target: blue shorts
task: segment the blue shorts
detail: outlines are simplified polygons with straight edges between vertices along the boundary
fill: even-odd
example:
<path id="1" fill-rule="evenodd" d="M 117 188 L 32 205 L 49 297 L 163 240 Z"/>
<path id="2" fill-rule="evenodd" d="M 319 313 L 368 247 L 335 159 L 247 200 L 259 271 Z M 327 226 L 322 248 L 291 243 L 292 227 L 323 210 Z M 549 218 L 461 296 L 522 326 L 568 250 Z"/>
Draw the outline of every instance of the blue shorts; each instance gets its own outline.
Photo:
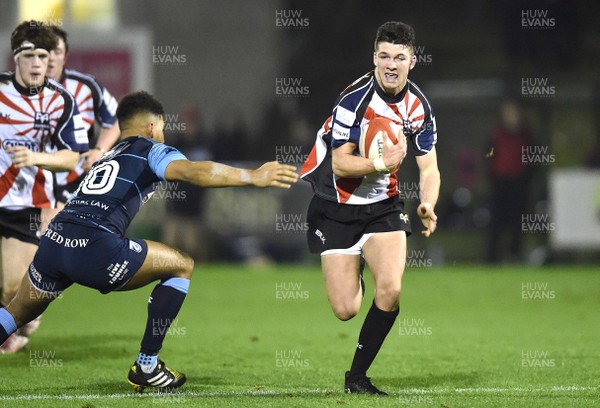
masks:
<path id="1" fill-rule="evenodd" d="M 146 257 L 148 248 L 144 240 L 129 239 L 113 233 L 89 226 L 65 222 L 52 224 L 41 238 L 39 247 L 31 264 L 28 271 L 31 282 L 39 291 L 56 296 L 74 283 L 96 289 L 104 294 L 118 289 L 125 285 L 134 275 L 142 265 Z"/>

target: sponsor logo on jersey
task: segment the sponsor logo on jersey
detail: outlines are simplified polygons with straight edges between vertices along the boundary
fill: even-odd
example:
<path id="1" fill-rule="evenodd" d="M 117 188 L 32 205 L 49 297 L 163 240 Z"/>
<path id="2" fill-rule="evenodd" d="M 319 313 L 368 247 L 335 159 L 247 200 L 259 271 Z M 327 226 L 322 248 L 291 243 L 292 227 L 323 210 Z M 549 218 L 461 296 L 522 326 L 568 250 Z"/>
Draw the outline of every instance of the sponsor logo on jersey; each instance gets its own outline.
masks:
<path id="1" fill-rule="evenodd" d="M 51 229 L 48 229 L 43 236 L 49 239 L 66 248 L 80 248 L 87 247 L 88 243 L 89 243 L 89 239 L 85 238 L 68 238 L 56 232 Z"/>
<path id="2" fill-rule="evenodd" d="M 23 146 L 24 147 L 33 152 L 39 152 L 40 150 L 40 146 L 39 142 L 32 141 L 28 140 L 10 139 L 6 139 L 2 141 L 2 145 L 5 150 L 9 147 Z"/>
<path id="3" fill-rule="evenodd" d="M 34 121 L 34 129 L 37 130 L 41 130 L 48 131 L 52 128 L 50 128 L 49 117 L 48 113 L 42 112 L 35 112 Z"/>

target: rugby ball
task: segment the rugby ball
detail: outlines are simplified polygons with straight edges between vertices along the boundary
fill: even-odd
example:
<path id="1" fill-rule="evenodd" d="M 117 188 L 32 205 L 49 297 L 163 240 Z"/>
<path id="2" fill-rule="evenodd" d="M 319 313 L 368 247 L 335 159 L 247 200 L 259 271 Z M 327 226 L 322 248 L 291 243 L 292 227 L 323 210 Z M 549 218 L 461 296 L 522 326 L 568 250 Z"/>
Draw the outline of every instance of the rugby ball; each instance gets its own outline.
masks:
<path id="1" fill-rule="evenodd" d="M 378 117 L 371 120 L 361 129 L 361 133 L 359 141 L 359 152 L 362 157 L 370 159 L 382 158 L 383 146 L 385 141 L 384 132 L 387 136 L 388 140 L 394 144 L 398 144 L 398 138 L 402 133 L 402 127 L 390 119 L 382 117 Z"/>

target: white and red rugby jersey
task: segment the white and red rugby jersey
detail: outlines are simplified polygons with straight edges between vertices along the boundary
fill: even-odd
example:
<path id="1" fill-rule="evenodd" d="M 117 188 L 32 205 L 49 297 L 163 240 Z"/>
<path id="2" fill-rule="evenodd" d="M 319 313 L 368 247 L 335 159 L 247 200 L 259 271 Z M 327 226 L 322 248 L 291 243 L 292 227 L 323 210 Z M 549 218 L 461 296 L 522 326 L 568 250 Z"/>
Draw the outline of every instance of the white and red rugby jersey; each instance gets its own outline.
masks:
<path id="1" fill-rule="evenodd" d="M 24 146 L 35 152 L 53 152 L 63 149 L 83 152 L 88 150 L 88 138 L 83 122 L 72 95 L 56 82 L 46 77 L 43 85 L 38 88 L 27 88 L 17 84 L 14 72 L 5 72 L 0 74 L 0 207 L 16 210 L 28 207 L 44 208 L 54 206 L 53 174 L 36 166 L 32 166 L 19 169 L 14 166 L 6 148 L 10 146 Z"/>
<path id="2" fill-rule="evenodd" d="M 67 89 L 74 97 L 78 108 L 84 123 L 84 126 L 88 136 L 90 146 L 95 146 L 96 142 L 96 137 L 93 124 L 96 122 L 103 128 L 109 128 L 113 126 L 116 121 L 116 111 L 118 104 L 116 100 L 93 76 L 69 69 L 65 69 L 62 74 L 60 80 L 61 85 Z M 55 173 L 56 183 L 59 185 L 65 185 L 78 179 L 84 172 L 82 165 L 84 160 L 81 160 L 75 169 L 69 172 L 63 172 Z"/>
<path id="3" fill-rule="evenodd" d="M 338 177 L 333 173 L 331 159 L 331 150 L 349 142 L 358 145 L 362 127 L 372 119 L 379 117 L 389 118 L 401 126 L 409 144 L 417 156 L 424 155 L 432 150 L 437 140 L 436 124 L 433 110 L 421 90 L 410 79 L 399 94 L 393 97 L 386 95 L 377 83 L 373 70 L 354 82 L 344 90 L 336 102 L 332 114 L 318 131 L 315 144 L 301 170 L 300 177 L 311 184 L 315 195 L 328 200 L 340 203 L 362 205 L 378 202 L 399 194 L 397 179 L 397 171 L 389 174 L 372 173 L 362 177 Z M 359 155 L 358 148 L 353 154 Z"/>

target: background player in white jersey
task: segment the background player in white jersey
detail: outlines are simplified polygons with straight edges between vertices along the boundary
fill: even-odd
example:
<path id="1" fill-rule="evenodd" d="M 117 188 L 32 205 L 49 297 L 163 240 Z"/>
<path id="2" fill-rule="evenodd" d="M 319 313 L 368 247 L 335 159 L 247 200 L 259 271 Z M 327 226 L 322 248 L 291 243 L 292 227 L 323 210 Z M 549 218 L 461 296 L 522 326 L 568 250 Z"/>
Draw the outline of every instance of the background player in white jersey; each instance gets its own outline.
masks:
<path id="1" fill-rule="evenodd" d="M 40 209 L 55 206 L 52 171 L 73 170 L 79 159 L 79 153 L 88 150 L 88 139 L 75 103 L 71 95 L 57 83 L 45 77 L 50 49 L 56 48 L 56 37 L 43 23 L 36 21 L 26 21 L 16 27 L 11 36 L 11 45 L 16 66 L 15 71 L 0 74 L 0 136 L 2 143 L 0 150 L 0 221 L 1 251 L 0 274 L 2 285 L 1 303 L 5 305 L 13 298 L 27 266 L 33 258 L 39 239 L 36 234 L 39 227 Z M 0 346 L 0 353 L 11 353 L 17 351 L 27 343 L 26 337 L 14 334 L 8 341 Z M 35 329 L 35 324 L 25 328 L 23 334 Z"/>
<path id="2" fill-rule="evenodd" d="M 158 357 L 164 338 L 177 315 L 187 294 L 194 265 L 193 259 L 187 254 L 159 242 L 125 238 L 124 233 L 142 205 L 150 198 L 160 181 L 182 181 L 205 187 L 249 186 L 289 188 L 298 178 L 294 167 L 273 162 L 266 163 L 256 170 L 244 170 L 209 161 L 191 162 L 176 149 L 164 144 L 164 112 L 161 103 L 145 92 L 138 92 L 127 96 L 120 103 L 117 113 L 122 133 L 122 140 L 95 164 L 64 209 L 55 217 L 41 240 L 39 248 L 17 295 L 6 308 L 0 309 L 0 342 L 21 326 L 44 311 L 53 299 L 72 284 L 77 283 L 97 289 L 104 294 L 117 290 L 133 290 L 159 280 L 148 301 L 148 319 L 138 358 L 131 368 L 127 379 L 137 392 L 146 387 L 179 388 L 187 378 L 181 373 L 168 369 Z"/>
<path id="3" fill-rule="evenodd" d="M 387 22 L 378 28 L 373 56 L 374 70 L 357 80 L 340 95 L 333 112 L 317 135 L 317 141 L 301 172 L 301 177 L 312 184 L 315 195 L 309 206 L 307 220 L 309 225 L 307 236 L 311 252 L 320 253 L 327 294 L 334 313 L 340 320 L 348 320 L 358 313 L 364 293 L 364 284 L 362 280 L 363 256 L 371 270 L 375 285 L 375 299 L 364 321 L 351 367 L 345 376 L 345 392 L 352 393 L 386 394 L 373 386 L 366 374 L 391 328 L 399 312 L 399 298 L 407 251 L 406 238 L 410 231 L 410 225 L 398 195 L 398 168 L 406 154 L 406 143 L 384 144 L 383 161 L 386 169 L 377 170 L 373 160 L 361 157 L 358 152 L 358 142 L 362 127 L 375 117 L 386 117 L 401 125 L 404 135 L 414 151 L 420 174 L 420 203 L 418 213 L 426 229 L 423 233 L 428 236 L 435 231 L 437 218 L 434 209 L 439 193 L 440 181 L 435 146 L 437 136 L 433 111 L 427 100 L 417 86 L 408 79 L 408 73 L 417 63 L 413 48 L 415 35 L 412 26 L 398 22 Z"/>
<path id="4" fill-rule="evenodd" d="M 117 142 L 119 138 L 119 129 L 116 117 L 117 101 L 103 85 L 92 75 L 66 68 L 69 52 L 68 33 L 58 26 L 50 26 L 50 28 L 57 37 L 57 47 L 51 50 L 46 75 L 63 85 L 74 97 L 88 133 L 90 150 L 81 155 L 85 160 L 81 169 L 75 169 L 80 174 L 86 170 Z M 99 132 L 96 138 L 94 123 L 99 125 Z M 57 199 L 65 203 L 67 198 L 62 199 L 57 193 Z M 75 190 L 81 180 L 79 179 L 71 193 Z M 70 177 L 73 177 L 73 172 L 69 172 Z"/>
<path id="5" fill-rule="evenodd" d="M 50 53 L 46 75 L 59 83 L 72 94 L 76 102 L 88 135 L 90 150 L 82 154 L 79 162 L 75 169 L 69 172 L 60 172 L 55 174 L 55 194 L 57 202 L 55 208 L 42 209 L 41 215 L 42 223 L 40 230 L 44 231 L 50 221 L 64 205 L 69 196 L 74 192 L 83 178 L 85 171 L 89 170 L 90 166 L 115 144 L 119 137 L 119 129 L 116 117 L 117 101 L 93 76 L 74 70 L 65 68 L 69 51 L 68 35 L 63 29 L 57 26 L 49 26 L 57 38 L 57 46 Z M 100 129 L 96 137 L 95 124 L 99 125 Z"/>

